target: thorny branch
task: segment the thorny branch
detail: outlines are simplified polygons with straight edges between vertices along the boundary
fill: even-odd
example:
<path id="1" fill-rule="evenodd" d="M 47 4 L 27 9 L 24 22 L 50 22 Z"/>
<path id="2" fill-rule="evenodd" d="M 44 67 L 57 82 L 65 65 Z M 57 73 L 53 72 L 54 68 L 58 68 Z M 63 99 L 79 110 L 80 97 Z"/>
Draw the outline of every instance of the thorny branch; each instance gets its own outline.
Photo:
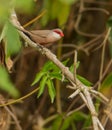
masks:
<path id="1" fill-rule="evenodd" d="M 65 77 L 69 80 L 73 87 L 71 88 L 74 88 L 74 92 L 75 90 L 77 91 L 73 93 L 76 95 L 79 94 L 82 99 L 85 103 L 89 110 L 91 114 L 93 125 L 93 129 L 96 130 L 104 130 L 104 129 L 97 116 L 97 114 L 93 103 L 92 98 L 90 94 L 90 92 L 87 86 L 86 86 L 77 79 L 77 77 L 74 81 L 74 77 L 73 74 L 69 71 L 68 67 L 66 67 L 57 59 L 56 55 L 55 55 L 48 49 L 41 45 L 37 43 L 35 43 L 29 39 L 30 38 L 26 36 L 23 32 L 19 31 L 20 34 L 23 39 L 27 42 L 29 46 L 36 48 L 42 55 L 44 55 L 56 65 L 59 67 Z M 16 14 L 13 12 L 11 15 L 11 20 L 14 26 L 19 27 L 17 28 L 22 28 L 22 27 L 17 19 Z"/>

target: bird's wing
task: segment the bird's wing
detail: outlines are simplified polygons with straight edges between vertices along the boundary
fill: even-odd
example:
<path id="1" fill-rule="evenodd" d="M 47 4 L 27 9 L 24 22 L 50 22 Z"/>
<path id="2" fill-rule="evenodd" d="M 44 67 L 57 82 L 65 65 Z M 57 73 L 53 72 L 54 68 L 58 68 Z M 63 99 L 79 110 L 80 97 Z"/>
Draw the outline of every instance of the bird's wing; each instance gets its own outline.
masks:
<path id="1" fill-rule="evenodd" d="M 30 31 L 24 30 L 20 30 L 22 31 L 31 39 L 33 39 L 31 40 L 37 43 L 45 44 L 48 43 L 46 39 L 47 37 L 51 31 L 52 30 L 34 30 Z"/>
<path id="2" fill-rule="evenodd" d="M 39 36 L 43 38 L 46 38 L 51 31 L 52 30 L 33 30 L 29 32 L 35 35 Z"/>

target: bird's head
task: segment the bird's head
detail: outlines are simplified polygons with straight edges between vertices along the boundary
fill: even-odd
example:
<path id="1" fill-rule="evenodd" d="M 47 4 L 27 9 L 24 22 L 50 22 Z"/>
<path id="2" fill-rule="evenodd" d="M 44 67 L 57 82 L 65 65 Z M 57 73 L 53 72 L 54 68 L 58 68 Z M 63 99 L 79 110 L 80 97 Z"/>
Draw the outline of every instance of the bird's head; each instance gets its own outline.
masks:
<path id="1" fill-rule="evenodd" d="M 56 28 L 58 29 L 53 29 L 53 32 L 60 36 L 60 37 L 64 37 L 64 35 L 62 31 L 63 30 Z"/>
<path id="2" fill-rule="evenodd" d="M 57 41 L 61 39 L 64 35 L 62 31 L 63 30 L 56 28 L 58 29 L 55 29 L 51 30 L 49 34 L 47 35 L 46 40 L 48 43 L 56 42 Z"/>

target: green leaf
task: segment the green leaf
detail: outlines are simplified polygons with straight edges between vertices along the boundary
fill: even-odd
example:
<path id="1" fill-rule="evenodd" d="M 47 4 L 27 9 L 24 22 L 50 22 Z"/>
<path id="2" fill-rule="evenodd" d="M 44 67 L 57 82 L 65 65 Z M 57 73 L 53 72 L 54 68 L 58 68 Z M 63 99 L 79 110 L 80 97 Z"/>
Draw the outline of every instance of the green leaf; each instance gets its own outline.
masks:
<path id="1" fill-rule="evenodd" d="M 53 69 L 53 62 L 49 61 L 45 63 L 42 69 L 44 71 L 48 71 L 52 69 Z"/>
<path id="2" fill-rule="evenodd" d="M 19 35 L 15 27 L 13 26 L 12 25 L 10 22 L 7 22 L 6 27 L 5 38 L 7 43 L 6 46 L 6 52 L 7 56 L 9 56 L 16 53 L 20 51 L 21 45 L 20 38 L 19 40 Z"/>
<path id="3" fill-rule="evenodd" d="M 62 77 L 61 71 L 53 62 L 50 61 L 46 62 L 41 71 L 38 73 L 37 74 L 35 78 L 35 79 L 31 85 L 33 85 L 38 82 L 39 82 L 41 78 L 45 75 L 46 75 L 51 79 L 57 78 L 57 79 L 61 80 L 62 78 Z M 66 65 L 68 63 L 69 59 L 68 59 L 63 62 L 62 63 Z"/>
<path id="4" fill-rule="evenodd" d="M 112 87 L 112 73 L 111 73 L 108 75 L 107 76 L 103 82 L 101 86 L 101 89 L 105 88 L 109 88 Z"/>
<path id="5" fill-rule="evenodd" d="M 47 12 L 42 18 L 40 21 L 41 21 L 42 26 L 46 26 L 49 20 L 50 20 L 51 14 L 51 10 L 52 0 L 44 0 L 43 3 L 43 8 L 47 10 Z"/>
<path id="6" fill-rule="evenodd" d="M 72 120 L 79 121 L 83 121 L 83 120 L 88 118 L 88 115 L 80 111 L 76 111 L 78 112 L 74 112 L 71 116 Z"/>
<path id="7" fill-rule="evenodd" d="M 66 60 L 62 62 L 65 66 L 66 66 L 68 62 L 70 59 L 68 57 Z"/>
<path id="8" fill-rule="evenodd" d="M 60 73 L 52 72 L 54 73 L 50 73 L 49 76 L 50 77 L 53 79 L 63 80 L 62 79 L 62 74 Z"/>
<path id="9" fill-rule="evenodd" d="M 57 0 L 56 0 L 52 1 L 51 11 L 52 9 L 51 14 L 51 19 L 56 19 L 60 11 L 60 2 Z M 56 7 L 57 7 L 57 8 L 56 9 Z"/>
<path id="10" fill-rule="evenodd" d="M 10 1 L 4 0 L 0 0 L 0 24 L 2 24 L 6 21 L 9 16 L 10 5 Z"/>
<path id="11" fill-rule="evenodd" d="M 41 22 L 42 20 L 42 25 L 46 26 L 45 25 L 49 22 L 48 21 L 52 20 L 57 19 L 58 21 L 59 26 L 61 26 L 66 23 L 66 22 L 68 18 L 71 6 L 72 3 L 76 1 L 74 0 L 53 0 L 55 1 L 51 0 L 46 0 L 48 1 L 44 0 L 44 9 L 48 10 L 47 11 L 47 14 L 42 17 Z"/>
<path id="12" fill-rule="evenodd" d="M 62 127 L 61 130 L 68 130 L 69 126 L 72 125 L 73 122 L 76 121 L 80 121 L 80 122 L 85 120 L 89 117 L 87 115 L 82 112 L 76 112 L 74 113 L 70 116 L 65 119 Z"/>
<path id="13" fill-rule="evenodd" d="M 62 117 L 64 116 L 58 116 L 56 120 L 54 122 L 52 126 L 52 130 L 58 130 L 60 126 L 63 119 Z M 71 121 L 72 121 L 70 117 L 66 117 L 68 118 L 65 118 L 64 122 L 63 120 L 63 125 L 61 126 L 61 130 L 68 130 L 69 126 L 71 125 Z"/>
<path id="14" fill-rule="evenodd" d="M 88 115 L 83 113 L 84 112 L 74 112 L 73 114 L 64 119 L 64 121 L 61 127 L 61 130 L 68 130 L 69 128 L 70 126 L 71 128 L 72 123 L 76 121 L 81 121 L 79 122 L 84 121 L 87 119 L 88 119 Z M 58 130 L 61 123 L 63 119 L 63 115 L 59 116 L 58 116 L 53 123 L 52 128 L 52 130 Z"/>
<path id="15" fill-rule="evenodd" d="M 37 73 L 35 78 L 32 84 L 30 85 L 32 86 L 38 82 L 39 82 L 43 75 L 45 75 L 45 72 L 41 71 L 38 73 Z"/>
<path id="16" fill-rule="evenodd" d="M 46 76 L 47 75 L 43 76 L 41 81 L 40 82 L 40 86 L 38 94 L 38 97 L 40 97 L 44 91 L 44 90 L 46 83 L 48 77 Z"/>
<path id="17" fill-rule="evenodd" d="M 60 4 L 60 10 L 61 10 L 59 14 L 58 12 L 58 18 L 57 16 L 59 26 L 60 26 L 64 25 L 67 21 L 69 15 L 70 9 L 70 5 L 66 4 L 62 4 L 61 6 Z"/>
<path id="18" fill-rule="evenodd" d="M 45 71 L 47 71 L 52 70 L 56 72 L 60 71 L 59 67 L 58 67 L 51 61 L 47 61 L 49 62 L 46 62 L 42 70 Z M 65 66 L 68 62 L 69 60 L 69 59 L 66 60 L 62 62 Z"/>
<path id="19" fill-rule="evenodd" d="M 107 22 L 107 26 L 110 27 L 112 27 L 112 16 L 110 16 Z"/>
<path id="20" fill-rule="evenodd" d="M 62 127 L 61 130 L 67 130 L 71 124 L 71 118 L 69 117 L 65 119 Z"/>
<path id="21" fill-rule="evenodd" d="M 91 86 L 92 84 L 92 83 L 83 77 L 78 75 L 77 76 L 77 77 L 83 84 L 87 86 Z"/>
<path id="22" fill-rule="evenodd" d="M 59 73 L 60 70 L 53 62 L 49 61 L 47 62 L 46 63 L 43 67 L 42 70 L 43 71 L 47 73 L 49 72 L 52 73 Z"/>
<path id="23" fill-rule="evenodd" d="M 85 121 L 83 125 L 83 130 L 84 128 L 87 129 L 87 127 L 90 127 L 92 123 L 91 116 L 89 114 Z"/>
<path id="24" fill-rule="evenodd" d="M 40 21 L 42 26 L 44 26 L 42 27 L 46 26 L 49 20 L 48 10 L 47 13 L 42 17 Z"/>
<path id="25" fill-rule="evenodd" d="M 8 93 L 14 97 L 16 97 L 16 99 L 19 95 L 19 93 L 15 87 L 12 83 L 9 78 L 9 76 L 7 72 L 4 68 L 0 67 L 0 89 L 1 89 L 8 92 Z"/>
<path id="26" fill-rule="evenodd" d="M 57 116 L 57 117 L 54 121 L 52 125 L 52 130 L 58 130 L 61 122 L 62 120 L 62 116 L 58 115 L 60 116 Z"/>
<path id="27" fill-rule="evenodd" d="M 70 67 L 70 70 L 73 74 L 74 72 L 74 65 L 73 63 Z M 76 70 L 79 66 L 80 62 L 78 61 L 76 64 Z"/>
<path id="28" fill-rule="evenodd" d="M 48 78 L 47 83 L 48 91 L 51 99 L 51 103 L 53 103 L 56 93 L 55 90 L 53 83 L 53 81 L 49 79 Z"/>
<path id="29" fill-rule="evenodd" d="M 34 7 L 34 3 L 33 0 L 15 0 L 15 5 L 18 10 L 18 11 L 24 13 L 22 12 L 29 13 L 33 12 Z M 21 11 L 21 9 L 22 9 L 22 10 Z"/>

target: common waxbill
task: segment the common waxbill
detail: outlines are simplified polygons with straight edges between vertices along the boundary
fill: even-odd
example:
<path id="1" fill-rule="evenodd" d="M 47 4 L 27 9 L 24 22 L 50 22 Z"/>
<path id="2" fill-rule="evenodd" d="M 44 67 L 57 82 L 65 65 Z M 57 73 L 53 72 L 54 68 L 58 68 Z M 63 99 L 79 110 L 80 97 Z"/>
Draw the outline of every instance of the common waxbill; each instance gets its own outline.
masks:
<path id="1" fill-rule="evenodd" d="M 63 37 L 64 35 L 62 31 L 63 30 L 56 28 L 58 29 L 48 30 L 36 30 L 28 31 L 24 29 L 25 30 L 22 29 L 21 31 L 27 35 L 31 40 L 37 43 L 44 45 L 48 43 L 52 43 L 57 41 Z"/>

